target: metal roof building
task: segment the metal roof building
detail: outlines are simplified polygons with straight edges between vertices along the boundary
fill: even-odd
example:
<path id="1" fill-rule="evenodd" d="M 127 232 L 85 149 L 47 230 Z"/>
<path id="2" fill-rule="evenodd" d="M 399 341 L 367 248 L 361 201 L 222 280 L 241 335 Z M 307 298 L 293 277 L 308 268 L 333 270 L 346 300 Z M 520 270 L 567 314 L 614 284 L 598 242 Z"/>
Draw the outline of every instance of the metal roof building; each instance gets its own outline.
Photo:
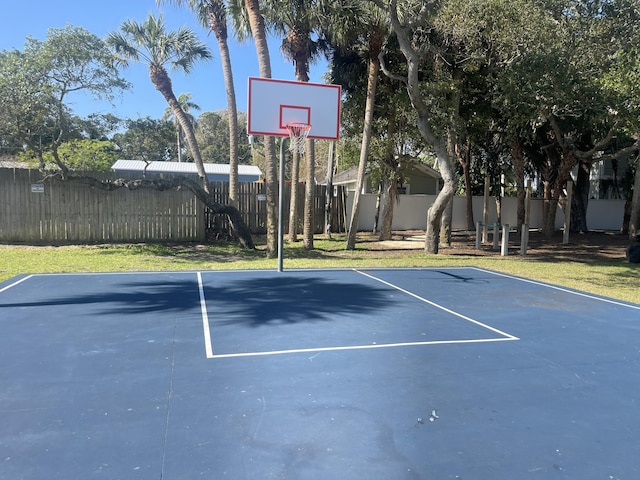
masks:
<path id="1" fill-rule="evenodd" d="M 139 173 L 168 174 L 197 175 L 197 171 L 195 163 L 180 162 L 170 162 L 160 161 L 148 162 L 136 160 L 118 160 L 112 165 L 111 170 L 117 173 Z M 208 181 L 229 181 L 229 176 L 230 166 L 226 164 L 203 163 Z M 259 167 L 251 165 L 238 165 L 238 174 L 239 182 L 254 182 L 260 180 L 262 173 Z"/>

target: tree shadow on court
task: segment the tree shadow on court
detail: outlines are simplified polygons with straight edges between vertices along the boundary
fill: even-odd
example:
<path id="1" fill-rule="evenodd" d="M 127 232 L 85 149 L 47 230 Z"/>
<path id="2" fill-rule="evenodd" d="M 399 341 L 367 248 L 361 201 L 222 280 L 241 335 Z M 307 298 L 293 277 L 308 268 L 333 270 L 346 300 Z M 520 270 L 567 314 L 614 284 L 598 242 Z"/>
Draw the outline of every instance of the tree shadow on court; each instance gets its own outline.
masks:
<path id="1" fill-rule="evenodd" d="M 204 287 L 204 293 L 209 317 L 219 324 L 243 324 L 256 327 L 261 325 L 305 322 L 328 321 L 346 314 L 364 314 L 391 306 L 390 291 L 357 283 L 335 282 L 312 277 L 269 277 L 230 281 L 215 287 Z M 53 307 L 78 307 L 68 310 L 68 314 L 75 316 L 88 315 L 142 315 L 152 313 L 189 313 L 200 316 L 200 299 L 197 281 L 153 281 L 150 276 L 148 281 L 120 283 L 116 287 L 100 293 L 70 294 L 46 297 L 39 300 L 2 302 L 0 308 L 12 308 L 39 307 L 49 309 Z"/>
<path id="2" fill-rule="evenodd" d="M 118 284 L 116 292 L 105 285 L 106 291 L 98 293 L 74 294 L 62 294 L 35 301 L 16 301 L 0 303 L 0 308 L 55 307 L 76 306 L 80 307 L 79 311 L 69 311 L 70 314 L 77 315 L 81 314 L 84 308 L 88 314 L 127 314 L 131 315 L 172 311 L 179 312 L 190 310 L 199 307 L 198 283 L 194 281 L 152 281 L 150 276 L 148 282 L 131 282 Z M 101 309 L 90 308 L 91 305 L 102 305 Z"/>
<path id="3" fill-rule="evenodd" d="M 330 281 L 312 277 L 281 277 L 283 278 L 254 279 L 233 282 L 214 288 L 206 288 L 205 292 L 210 318 L 220 325 L 244 325 L 255 327 L 272 324 L 287 324 L 336 320 L 343 315 L 356 314 L 364 315 L 385 308 L 392 308 L 392 299 L 388 290 L 356 283 Z"/>

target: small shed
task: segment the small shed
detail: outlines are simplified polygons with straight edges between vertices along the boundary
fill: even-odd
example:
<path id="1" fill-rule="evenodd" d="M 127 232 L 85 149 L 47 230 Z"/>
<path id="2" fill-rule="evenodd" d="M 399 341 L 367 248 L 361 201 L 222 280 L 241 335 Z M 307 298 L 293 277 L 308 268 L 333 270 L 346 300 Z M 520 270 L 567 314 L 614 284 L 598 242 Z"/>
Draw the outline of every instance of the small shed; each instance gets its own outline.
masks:
<path id="1" fill-rule="evenodd" d="M 112 165 L 111 169 L 116 173 L 141 173 L 191 175 L 197 175 L 197 169 L 195 163 L 185 162 L 178 162 L 158 161 L 148 162 L 137 160 L 118 160 Z M 212 182 L 219 181 L 229 181 L 230 166 L 226 164 L 204 163 L 205 172 L 207 176 L 208 181 Z M 262 176 L 262 172 L 258 166 L 250 165 L 238 165 L 238 178 L 239 182 L 255 182 L 260 180 Z"/>
<path id="2" fill-rule="evenodd" d="M 436 171 L 423 163 L 414 162 L 404 170 L 404 183 L 398 185 L 398 193 L 403 194 L 424 194 L 433 195 L 439 192 L 441 175 Z M 354 167 L 334 175 L 333 186 L 343 186 L 349 191 L 354 191 L 357 183 L 357 168 Z M 368 175 L 366 175 L 364 180 L 362 193 L 376 193 Z"/>

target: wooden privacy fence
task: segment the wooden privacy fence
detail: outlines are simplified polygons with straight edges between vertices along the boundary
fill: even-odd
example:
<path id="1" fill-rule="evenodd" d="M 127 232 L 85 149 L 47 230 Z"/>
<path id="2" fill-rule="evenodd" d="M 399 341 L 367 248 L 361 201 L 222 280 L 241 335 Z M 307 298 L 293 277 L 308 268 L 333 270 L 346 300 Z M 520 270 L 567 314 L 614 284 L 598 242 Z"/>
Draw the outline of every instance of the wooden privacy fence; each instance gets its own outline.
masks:
<path id="1" fill-rule="evenodd" d="M 262 182 L 240 183 L 238 193 L 237 206 L 252 233 L 262 234 L 266 233 L 266 185 Z M 205 213 L 205 229 L 208 237 L 214 237 L 227 234 L 229 230 L 227 216 L 215 215 L 206 208 Z M 324 212 L 326 187 L 322 185 L 316 185 L 314 195 L 314 233 L 320 233 L 324 231 Z M 229 182 L 210 182 L 209 187 L 215 202 L 226 204 L 228 200 Z M 287 182 L 284 193 L 284 210 L 283 221 L 286 234 L 288 232 L 290 214 L 289 207 L 291 195 L 291 185 Z M 304 185 L 300 185 L 298 189 L 297 209 L 298 229 L 302 231 L 304 208 Z M 343 225 L 342 215 L 343 209 L 333 207 L 334 220 L 332 225 Z M 334 199 L 334 205 L 341 205 L 342 195 L 340 199 Z"/>
<path id="2" fill-rule="evenodd" d="M 210 214 L 188 189 L 165 191 L 149 189 L 129 190 L 125 188 L 109 191 L 95 188 L 79 183 L 50 180 L 42 181 L 40 171 L 23 169 L 0 169 L 0 242 L 50 243 L 140 242 L 151 241 L 203 241 L 207 235 L 207 230 L 217 225 L 224 229 L 226 220 Z M 253 234 L 265 233 L 266 229 L 266 202 L 264 198 L 264 183 L 241 183 L 240 187 L 238 207 Z M 314 217 L 316 233 L 323 232 L 324 210 L 324 187 L 317 186 Z M 228 184 L 224 182 L 213 182 L 210 187 L 218 203 L 226 203 L 228 196 Z M 101 180 L 112 180 L 116 178 L 139 178 L 133 175 L 94 172 L 90 175 Z M 343 220 L 334 220 L 334 225 L 342 224 Z M 288 206 L 285 210 L 285 218 L 288 219 Z M 341 212 L 343 208 L 334 208 L 334 211 Z M 302 219 L 302 206 L 299 214 Z"/>

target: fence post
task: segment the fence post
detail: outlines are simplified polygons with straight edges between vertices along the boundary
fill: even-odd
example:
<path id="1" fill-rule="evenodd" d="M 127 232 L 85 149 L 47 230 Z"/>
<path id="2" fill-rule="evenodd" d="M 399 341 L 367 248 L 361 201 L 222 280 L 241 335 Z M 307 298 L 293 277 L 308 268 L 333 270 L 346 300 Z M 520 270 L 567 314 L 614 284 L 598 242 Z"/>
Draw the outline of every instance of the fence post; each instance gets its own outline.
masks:
<path id="1" fill-rule="evenodd" d="M 508 254 L 509 233 L 510 227 L 507 223 L 503 225 L 502 234 L 502 241 L 501 256 L 507 256 Z"/>
<path id="2" fill-rule="evenodd" d="M 529 226 L 525 223 L 523 226 L 522 224 L 521 239 L 520 254 L 522 255 L 526 255 L 528 247 L 529 231 Z"/>

